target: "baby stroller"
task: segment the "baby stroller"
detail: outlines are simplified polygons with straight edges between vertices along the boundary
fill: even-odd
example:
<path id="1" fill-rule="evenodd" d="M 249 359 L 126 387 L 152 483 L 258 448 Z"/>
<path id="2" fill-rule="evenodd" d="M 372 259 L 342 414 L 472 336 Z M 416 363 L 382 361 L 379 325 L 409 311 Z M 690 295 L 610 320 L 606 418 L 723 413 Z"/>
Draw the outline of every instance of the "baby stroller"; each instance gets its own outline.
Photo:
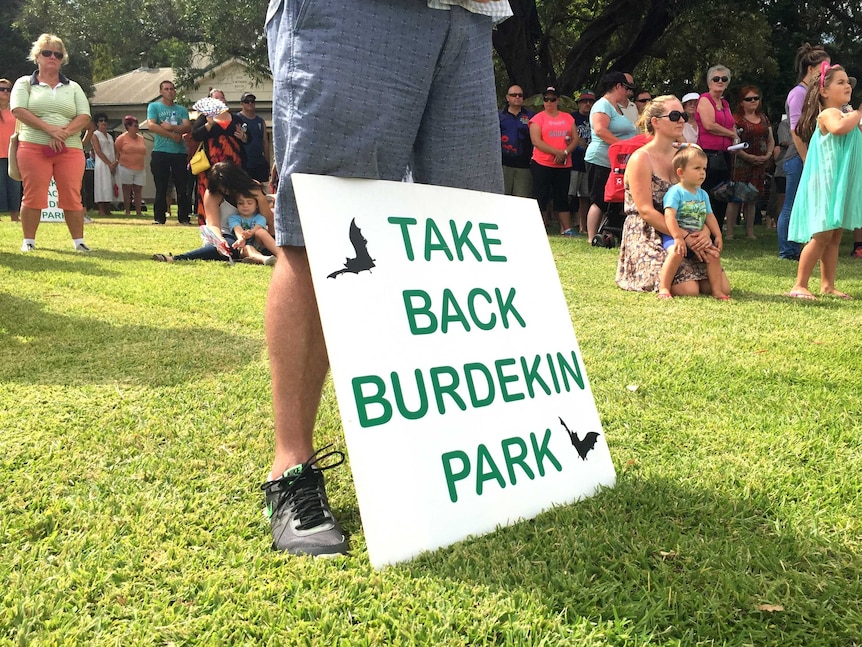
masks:
<path id="1" fill-rule="evenodd" d="M 633 152 L 649 141 L 650 137 L 644 133 L 629 139 L 617 142 L 609 146 L 609 158 L 611 165 L 610 174 L 606 184 L 604 197 L 608 207 L 597 231 L 591 242 L 592 246 L 611 248 L 615 247 L 621 237 L 623 224 L 625 219 L 624 208 L 624 175 L 627 163 Z"/>

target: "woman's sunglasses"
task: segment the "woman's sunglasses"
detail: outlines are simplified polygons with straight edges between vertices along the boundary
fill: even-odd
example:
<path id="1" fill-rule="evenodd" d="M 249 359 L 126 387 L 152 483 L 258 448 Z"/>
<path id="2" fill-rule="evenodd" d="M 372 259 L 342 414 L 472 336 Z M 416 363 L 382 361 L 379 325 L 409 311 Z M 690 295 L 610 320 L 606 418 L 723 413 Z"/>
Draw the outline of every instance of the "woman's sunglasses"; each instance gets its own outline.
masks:
<path id="1" fill-rule="evenodd" d="M 42 57 L 49 58 L 53 55 L 54 58 L 61 60 L 64 58 L 64 53 L 60 51 L 54 51 L 45 49 L 47 50 L 41 50 Z"/>
<path id="2" fill-rule="evenodd" d="M 729 77 L 725 76 L 715 76 L 711 79 L 713 83 L 725 83 L 729 82 Z"/>
<path id="3" fill-rule="evenodd" d="M 746 102 L 751 102 L 758 101 L 760 100 L 760 96 L 753 96 L 749 97 L 745 97 L 743 100 Z"/>
<path id="4" fill-rule="evenodd" d="M 662 118 L 666 117 L 672 122 L 679 122 L 681 118 L 685 122 L 689 122 L 689 114 L 685 112 L 681 112 L 677 110 L 673 110 L 666 115 L 660 115 L 655 118 Z"/>

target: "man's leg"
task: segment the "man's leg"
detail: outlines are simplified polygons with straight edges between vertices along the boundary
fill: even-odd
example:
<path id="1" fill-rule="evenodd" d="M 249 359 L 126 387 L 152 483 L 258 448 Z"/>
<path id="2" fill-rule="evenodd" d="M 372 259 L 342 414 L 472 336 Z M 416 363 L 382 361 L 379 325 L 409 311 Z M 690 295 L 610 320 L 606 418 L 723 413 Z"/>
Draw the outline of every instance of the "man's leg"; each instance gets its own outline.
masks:
<path id="1" fill-rule="evenodd" d="M 171 175 L 173 179 L 177 197 L 177 218 L 180 223 L 190 223 L 190 202 L 187 187 L 188 170 L 186 156 L 182 154 L 172 155 L 171 164 Z"/>
<path id="2" fill-rule="evenodd" d="M 266 28 L 273 81 L 274 148 L 280 180 L 275 212 L 276 238 L 280 248 L 268 298 L 266 324 L 271 366 L 276 435 L 271 478 L 264 486 L 275 548 L 293 553 L 328 555 L 346 552 L 348 544 L 328 507 L 322 473 L 314 455 L 313 428 L 328 363 L 290 177 L 293 172 L 393 180 L 401 180 L 410 160 L 417 131 L 436 75 L 435 63 L 448 36 L 448 12 L 431 10 L 416 0 L 370 0 L 348 7 L 283 0 L 267 18 Z M 330 106 L 346 105 L 357 96 L 388 96 L 396 109 L 371 114 L 361 111 L 331 111 Z M 499 128 L 496 118 L 492 137 L 498 192 L 502 187 L 502 172 L 499 165 Z M 457 147 L 446 150 L 445 159 L 452 159 L 452 150 L 469 150 L 462 137 Z M 472 87 L 472 75 L 457 90 Z M 490 26 L 488 22 L 488 63 L 490 68 Z"/>
<path id="3" fill-rule="evenodd" d="M 323 384 L 328 367 L 328 360 L 305 248 L 298 247 L 283 247 L 273 273 L 267 298 L 265 323 L 272 376 L 273 403 L 275 419 L 275 451 L 270 478 L 278 477 L 288 468 L 305 462 L 314 452 L 312 435 Z"/>
<path id="4" fill-rule="evenodd" d="M 417 182 L 497 193 L 502 193 L 503 183 L 499 146 L 499 121 L 496 116 L 496 100 L 491 41 L 492 25 L 489 17 L 471 13 L 454 5 L 451 10 L 442 14 L 449 20 L 449 31 L 441 53 L 436 57 L 437 65 L 415 146 L 414 175 Z"/>
<path id="5" fill-rule="evenodd" d="M 155 196 L 153 206 L 153 221 L 163 224 L 166 222 L 167 202 L 167 191 L 168 179 L 170 176 L 170 167 L 165 158 L 166 154 L 161 152 L 152 152 L 150 165 L 155 187 Z"/>

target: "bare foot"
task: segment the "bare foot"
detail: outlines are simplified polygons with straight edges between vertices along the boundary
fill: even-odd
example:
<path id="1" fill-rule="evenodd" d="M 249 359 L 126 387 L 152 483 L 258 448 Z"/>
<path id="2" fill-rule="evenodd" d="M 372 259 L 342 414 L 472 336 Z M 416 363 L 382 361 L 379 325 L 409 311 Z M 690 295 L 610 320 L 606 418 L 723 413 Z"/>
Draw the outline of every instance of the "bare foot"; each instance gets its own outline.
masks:
<path id="1" fill-rule="evenodd" d="M 841 299 L 850 300 L 853 298 L 851 295 L 844 293 L 833 288 L 821 292 L 820 294 L 833 296 Z"/>

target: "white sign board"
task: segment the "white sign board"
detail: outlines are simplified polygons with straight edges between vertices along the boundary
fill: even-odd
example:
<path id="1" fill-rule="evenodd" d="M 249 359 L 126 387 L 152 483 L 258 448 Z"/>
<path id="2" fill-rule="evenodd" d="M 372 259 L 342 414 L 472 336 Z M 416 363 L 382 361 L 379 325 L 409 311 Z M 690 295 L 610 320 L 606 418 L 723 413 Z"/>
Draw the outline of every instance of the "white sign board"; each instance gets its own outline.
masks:
<path id="1" fill-rule="evenodd" d="M 376 567 L 408 559 L 420 553 L 530 517 L 554 505 L 571 503 L 615 482 L 615 474 L 536 202 L 532 200 L 416 184 L 297 175 L 292 175 L 371 563 Z"/>
<path id="2" fill-rule="evenodd" d="M 58 207 L 58 191 L 54 179 L 52 178 L 49 186 L 48 195 L 48 208 L 42 209 L 41 214 L 40 222 L 65 222 L 64 210 Z"/>

